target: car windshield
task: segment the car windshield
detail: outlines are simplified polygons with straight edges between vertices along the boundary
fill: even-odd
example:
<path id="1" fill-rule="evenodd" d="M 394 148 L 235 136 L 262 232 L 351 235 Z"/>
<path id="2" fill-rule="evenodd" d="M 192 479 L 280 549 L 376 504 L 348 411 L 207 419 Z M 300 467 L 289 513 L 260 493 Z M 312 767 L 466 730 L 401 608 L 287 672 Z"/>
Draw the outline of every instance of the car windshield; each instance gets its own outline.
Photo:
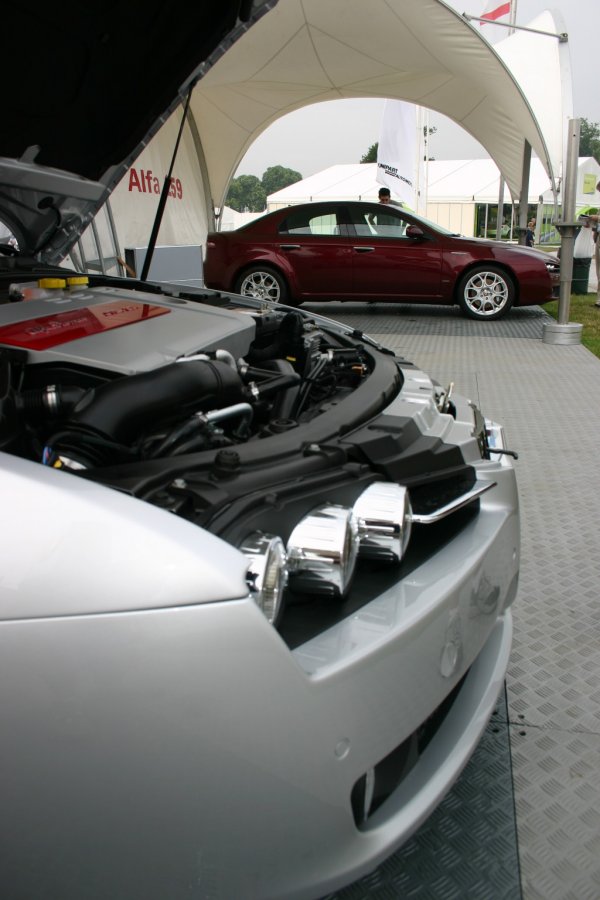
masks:
<path id="1" fill-rule="evenodd" d="M 407 210 L 415 224 L 422 224 L 431 229 L 439 233 L 446 235 L 457 236 L 457 233 L 449 230 L 416 213 L 411 210 Z"/>

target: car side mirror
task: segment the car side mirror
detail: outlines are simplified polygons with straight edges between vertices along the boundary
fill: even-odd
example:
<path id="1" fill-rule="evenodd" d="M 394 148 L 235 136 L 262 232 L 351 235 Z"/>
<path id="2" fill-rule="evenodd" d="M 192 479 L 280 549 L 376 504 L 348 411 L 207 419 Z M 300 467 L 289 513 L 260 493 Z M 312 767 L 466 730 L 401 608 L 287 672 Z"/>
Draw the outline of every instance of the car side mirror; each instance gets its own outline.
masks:
<path id="1" fill-rule="evenodd" d="M 408 224 L 405 230 L 405 236 L 416 239 L 425 238 L 425 233 L 418 225 Z"/>

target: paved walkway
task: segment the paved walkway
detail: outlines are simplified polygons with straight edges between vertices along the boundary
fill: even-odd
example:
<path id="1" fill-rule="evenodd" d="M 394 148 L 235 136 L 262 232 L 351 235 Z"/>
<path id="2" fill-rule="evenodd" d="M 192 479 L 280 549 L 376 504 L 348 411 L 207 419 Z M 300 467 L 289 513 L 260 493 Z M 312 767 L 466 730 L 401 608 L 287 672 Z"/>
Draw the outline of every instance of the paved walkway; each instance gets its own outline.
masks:
<path id="1" fill-rule="evenodd" d="M 508 446 L 520 453 L 516 465 L 522 515 L 522 564 L 519 593 L 514 606 L 515 634 L 505 695 L 477 753 L 438 819 L 375 873 L 334 896 L 340 900 L 427 898 L 434 900 L 598 900 L 600 896 L 600 361 L 581 345 L 551 345 L 542 342 L 543 323 L 553 321 L 538 307 L 516 310 L 498 323 L 479 323 L 463 318 L 457 310 L 419 306 L 342 304 L 336 302 L 305 307 L 352 324 L 389 346 L 440 381 L 477 402 L 486 416 L 504 424 Z M 471 844 L 452 846 L 448 836 L 462 828 L 447 817 L 460 801 L 466 783 L 477 782 L 478 796 L 497 795 L 499 813 L 493 808 L 468 826 Z M 509 765 L 498 746 L 488 755 L 495 734 L 505 737 Z"/>

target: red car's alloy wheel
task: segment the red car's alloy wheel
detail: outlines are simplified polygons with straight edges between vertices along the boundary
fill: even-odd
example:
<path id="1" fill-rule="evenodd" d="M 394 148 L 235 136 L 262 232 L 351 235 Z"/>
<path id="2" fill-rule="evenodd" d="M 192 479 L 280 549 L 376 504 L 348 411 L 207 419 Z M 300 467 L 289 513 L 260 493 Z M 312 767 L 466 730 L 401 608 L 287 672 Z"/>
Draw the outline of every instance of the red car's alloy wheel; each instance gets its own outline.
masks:
<path id="1" fill-rule="evenodd" d="M 235 290 L 240 294 L 262 300 L 269 300 L 275 302 L 284 302 L 286 297 L 286 287 L 281 276 L 276 271 L 265 266 L 261 267 L 256 266 L 246 271 L 237 281 Z"/>
<path id="2" fill-rule="evenodd" d="M 461 307 L 466 314 L 472 318 L 489 320 L 499 318 L 511 308 L 514 298 L 514 286 L 509 276 L 499 268 L 489 266 L 468 272 L 461 280 L 458 289 L 458 300 Z"/>

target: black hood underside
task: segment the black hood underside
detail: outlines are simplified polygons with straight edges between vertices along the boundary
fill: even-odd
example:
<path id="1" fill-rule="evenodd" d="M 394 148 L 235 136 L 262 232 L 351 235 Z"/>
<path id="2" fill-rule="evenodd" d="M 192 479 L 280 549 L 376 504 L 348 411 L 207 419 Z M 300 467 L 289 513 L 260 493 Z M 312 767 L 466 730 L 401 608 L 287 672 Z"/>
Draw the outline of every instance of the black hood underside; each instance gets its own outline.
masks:
<path id="1" fill-rule="evenodd" d="M 30 147 L 40 147 L 35 160 L 38 165 L 53 167 L 97 181 L 133 151 L 177 98 L 178 91 L 232 31 L 241 17 L 248 18 L 251 4 L 241 0 L 198 0 L 194 2 L 148 0 L 126 3 L 108 2 L 64 3 L 57 6 L 26 2 L 7 5 L 3 12 L 3 67 L 5 75 L 0 156 L 20 159 Z"/>

